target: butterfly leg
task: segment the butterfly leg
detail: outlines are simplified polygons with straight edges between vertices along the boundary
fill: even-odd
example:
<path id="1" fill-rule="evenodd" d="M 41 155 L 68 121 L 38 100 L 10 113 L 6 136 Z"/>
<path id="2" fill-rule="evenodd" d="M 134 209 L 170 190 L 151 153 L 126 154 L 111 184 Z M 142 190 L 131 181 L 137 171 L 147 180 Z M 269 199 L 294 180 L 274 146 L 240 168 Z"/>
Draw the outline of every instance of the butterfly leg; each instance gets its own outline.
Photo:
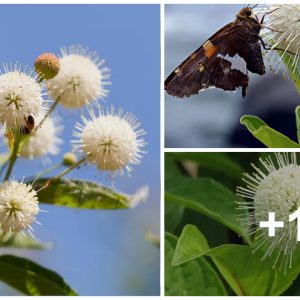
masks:
<path id="1" fill-rule="evenodd" d="M 262 38 L 262 37 L 259 36 L 259 39 L 262 45 L 265 50 L 274 50 L 286 52 L 293 55 L 297 55 L 296 54 L 288 50 L 282 49 L 277 47 L 273 47 L 269 45 L 266 44 Z"/>
<path id="2" fill-rule="evenodd" d="M 260 23 L 261 24 L 263 24 L 265 17 L 265 16 L 270 14 L 279 9 L 280 8 L 277 8 L 273 10 L 268 12 L 263 15 L 261 20 Z"/>

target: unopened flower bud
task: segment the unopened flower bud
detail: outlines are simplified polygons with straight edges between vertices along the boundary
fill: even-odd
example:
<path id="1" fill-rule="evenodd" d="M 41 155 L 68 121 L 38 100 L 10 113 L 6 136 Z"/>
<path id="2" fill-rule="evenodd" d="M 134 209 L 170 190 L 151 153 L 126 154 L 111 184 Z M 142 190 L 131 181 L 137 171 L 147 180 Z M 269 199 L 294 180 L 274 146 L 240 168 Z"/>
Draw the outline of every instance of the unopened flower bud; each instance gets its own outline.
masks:
<path id="1" fill-rule="evenodd" d="M 54 78 L 58 73 L 60 69 L 60 64 L 59 60 L 57 56 L 51 53 L 43 53 L 36 59 L 35 64 L 35 69 L 37 73 L 42 77 L 40 78 L 46 79 L 46 80 Z"/>
<path id="2" fill-rule="evenodd" d="M 77 158 L 75 154 L 71 152 L 68 152 L 64 154 L 63 159 L 63 164 L 66 166 L 70 166 L 76 163 L 77 162 Z"/>

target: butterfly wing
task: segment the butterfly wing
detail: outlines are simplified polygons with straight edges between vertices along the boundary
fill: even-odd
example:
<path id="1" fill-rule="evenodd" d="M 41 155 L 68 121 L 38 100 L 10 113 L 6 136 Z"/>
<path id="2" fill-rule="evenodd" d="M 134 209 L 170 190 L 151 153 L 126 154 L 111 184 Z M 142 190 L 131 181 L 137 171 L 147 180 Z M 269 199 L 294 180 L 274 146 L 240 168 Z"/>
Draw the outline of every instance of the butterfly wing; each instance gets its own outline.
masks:
<path id="1" fill-rule="evenodd" d="M 257 43 L 251 44 L 251 47 L 244 46 L 250 43 L 247 40 L 247 33 L 244 26 L 233 23 L 229 23 L 217 32 L 208 40 L 185 60 L 168 76 L 165 82 L 165 90 L 171 95 L 178 97 L 188 97 L 197 93 L 202 90 L 212 87 L 222 88 L 223 90 L 232 91 L 242 86 L 243 96 L 245 95 L 248 82 L 247 67 L 251 71 L 259 74 L 264 72 L 264 66 L 261 54 L 260 45 Z M 252 59 L 253 54 L 256 58 L 255 64 Z"/>

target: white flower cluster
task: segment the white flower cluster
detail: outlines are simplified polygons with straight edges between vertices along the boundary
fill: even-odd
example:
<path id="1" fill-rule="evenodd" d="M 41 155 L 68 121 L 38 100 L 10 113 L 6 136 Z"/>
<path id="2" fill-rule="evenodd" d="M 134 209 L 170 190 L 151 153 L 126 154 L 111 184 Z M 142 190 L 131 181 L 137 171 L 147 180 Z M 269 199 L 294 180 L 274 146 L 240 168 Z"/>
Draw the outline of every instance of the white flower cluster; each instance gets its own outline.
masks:
<path id="1" fill-rule="evenodd" d="M 58 103 L 67 108 L 82 108 L 85 104 L 89 106 L 89 119 L 82 116 L 83 124 L 77 123 L 73 134 L 78 139 L 73 142 L 74 149 L 83 153 L 84 157 L 78 161 L 74 154 L 65 155 L 61 162 L 71 170 L 80 162 L 87 161 L 96 165 L 99 170 L 123 174 L 125 169 L 129 173 L 133 165 L 140 163 L 142 149 L 146 144 L 142 137 L 145 133 L 134 115 L 130 113 L 125 113 L 121 110 L 116 111 L 113 107 L 105 111 L 98 103 L 96 113 L 90 104 L 107 97 L 109 91 L 105 87 L 109 85 L 110 71 L 96 53 L 80 46 L 72 46 L 62 49 L 59 59 L 54 53 L 43 53 L 35 60 L 34 71 L 22 68 L 18 64 L 4 65 L 4 72 L 0 74 L 0 122 L 6 130 L 6 135 L 11 151 L 11 158 L 16 148 L 15 160 L 18 156 L 31 159 L 51 154 L 56 155 L 59 151 L 59 145 L 63 142 L 59 136 L 63 127 L 50 115 Z M 9 180 L 11 169 L 11 164 L 7 169 L 4 182 L 0 184 L 0 233 L 5 234 L 10 232 L 15 233 L 25 230 L 32 231 L 31 225 L 35 220 L 39 211 L 37 193 L 30 184 Z M 148 190 L 144 189 L 139 194 L 130 198 L 129 204 L 132 208 L 147 196 Z M 51 100 L 45 100 L 46 93 Z M 51 103 L 50 107 L 45 106 L 47 102 Z"/>
<path id="2" fill-rule="evenodd" d="M 270 43 L 272 48 L 281 49 L 283 51 L 277 51 L 280 57 L 280 60 L 284 61 L 287 65 L 291 66 L 292 72 L 294 76 L 299 77 L 300 70 L 298 66 L 300 53 L 300 25 L 299 21 L 300 9 L 300 5 L 296 4 L 276 4 L 272 5 L 257 6 L 261 14 L 267 14 L 263 26 L 265 28 L 262 32 L 262 35 L 268 44 Z M 271 55 L 270 60 L 274 59 L 273 64 L 277 65 L 276 73 L 280 67 L 276 58 L 272 52 Z"/>
<path id="3" fill-rule="evenodd" d="M 39 211 L 38 201 L 37 197 L 37 193 L 30 184 L 21 183 L 16 181 L 6 181 L 0 185 L 0 222 L 1 230 L 5 233 L 11 232 L 16 233 L 24 230 L 28 230 L 31 234 L 32 230 L 31 224 L 36 220 L 36 217 Z"/>
<path id="4" fill-rule="evenodd" d="M 262 259 L 275 255 L 274 267 L 278 265 L 286 270 L 288 266 L 291 267 L 293 254 L 297 247 L 297 226 L 296 222 L 289 222 L 289 215 L 295 211 L 300 207 L 300 166 L 298 165 L 295 153 L 277 153 L 273 158 L 270 156 L 264 159 L 260 159 L 260 167 L 252 165 L 256 171 L 252 174 L 245 174 L 244 181 L 246 186 L 237 188 L 237 194 L 243 197 L 246 200 L 238 203 L 240 210 L 245 211 L 241 220 L 244 223 L 248 224 L 251 229 L 251 234 L 255 234 L 256 250 L 260 248 L 267 249 Z M 269 238 L 267 229 L 258 227 L 260 222 L 268 220 L 268 212 L 274 212 L 277 220 L 283 221 L 285 225 L 281 228 L 276 228 L 276 235 Z"/>
<path id="5" fill-rule="evenodd" d="M 60 98 L 59 102 L 64 106 L 68 108 L 74 108 L 81 107 L 86 104 L 89 104 L 93 101 L 106 97 L 109 91 L 104 87 L 110 84 L 110 82 L 106 80 L 110 78 L 110 70 L 106 67 L 104 67 L 105 61 L 100 59 L 98 55 L 94 52 L 91 52 L 86 48 L 79 46 L 72 46 L 69 48 L 63 48 L 61 51 L 62 55 L 60 59 L 60 70 L 57 76 L 47 81 L 47 86 L 51 98 L 54 99 Z"/>
<path id="6" fill-rule="evenodd" d="M 4 73 L 0 75 L 0 123 L 9 128 L 21 128 L 26 126 L 26 120 L 30 115 L 34 118 L 41 118 L 44 116 L 46 109 L 41 84 L 38 83 L 37 76 L 32 76 L 32 71 L 22 71 L 20 65 L 16 64 L 14 65 L 4 65 Z"/>
<path id="7" fill-rule="evenodd" d="M 123 113 L 122 110 L 115 112 L 113 106 L 110 111 L 104 112 L 103 109 L 99 108 L 97 116 L 94 111 L 90 111 L 90 121 L 83 117 L 83 125 L 77 123 L 74 135 L 80 139 L 73 141 L 75 150 L 78 150 L 85 153 L 89 161 L 96 164 L 96 165 L 100 170 L 113 171 L 120 171 L 122 174 L 125 167 L 129 173 L 131 170 L 131 165 L 140 163 L 141 154 L 142 152 L 141 148 L 145 145 L 144 139 L 139 138 L 145 134 L 144 130 L 139 128 L 140 124 L 137 120 L 134 115 L 127 113 Z"/>
<path id="8" fill-rule="evenodd" d="M 50 154 L 55 155 L 59 153 L 59 145 L 63 143 L 62 139 L 57 136 L 62 132 L 63 128 L 55 118 L 48 117 L 44 122 L 40 128 L 32 133 L 30 139 L 24 144 L 20 150 L 20 154 L 23 158 L 27 158 L 31 159 Z"/>

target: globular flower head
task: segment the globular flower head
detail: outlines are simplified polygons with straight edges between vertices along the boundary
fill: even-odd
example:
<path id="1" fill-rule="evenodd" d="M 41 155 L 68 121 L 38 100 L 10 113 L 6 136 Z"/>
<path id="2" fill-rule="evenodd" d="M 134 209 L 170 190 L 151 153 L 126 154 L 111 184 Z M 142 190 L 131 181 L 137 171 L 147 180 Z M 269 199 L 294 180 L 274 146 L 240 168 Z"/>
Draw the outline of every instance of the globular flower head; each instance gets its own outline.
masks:
<path id="1" fill-rule="evenodd" d="M 104 66 L 105 61 L 100 59 L 96 53 L 80 46 L 72 46 L 67 49 L 62 47 L 60 61 L 60 71 L 54 78 L 47 81 L 48 90 L 51 98 L 56 100 L 60 97 L 59 103 L 68 108 L 76 108 L 81 107 L 86 104 L 90 104 L 93 100 L 101 99 L 107 96 L 108 90 L 104 87 L 111 83 L 106 80 L 110 78 L 110 70 Z"/>
<path id="2" fill-rule="evenodd" d="M 9 128 L 20 128 L 26 126 L 26 120 L 30 115 L 35 119 L 40 118 L 45 114 L 46 108 L 41 85 L 37 81 L 37 77 L 32 77 L 32 71 L 21 71 L 21 67 L 16 64 L 13 66 L 4 65 L 4 72 L 0 76 L 0 123 Z"/>
<path id="3" fill-rule="evenodd" d="M 289 66 L 292 71 L 293 75 L 299 76 L 300 71 L 298 66 L 300 53 L 300 26 L 299 22 L 300 8 L 299 4 L 276 4 L 272 5 L 262 6 L 261 10 L 261 14 L 267 13 L 263 26 L 265 29 L 261 33 L 267 44 L 270 44 L 274 48 L 282 49 L 282 51 L 276 51 L 280 56 L 280 60 L 284 61 Z M 277 65 L 276 73 L 280 69 L 280 65 L 275 57 L 273 64 Z M 271 53 L 270 61 L 275 56 Z"/>
<path id="4" fill-rule="evenodd" d="M 48 117 L 44 122 L 41 127 L 33 131 L 30 136 L 27 142 L 21 147 L 20 154 L 23 158 L 27 158 L 31 159 L 50 154 L 55 155 L 59 153 L 59 146 L 63 141 L 59 138 L 59 134 L 60 134 L 63 128 L 59 123 L 58 120 Z"/>
<path id="5" fill-rule="evenodd" d="M 44 79 L 48 80 L 54 78 L 58 73 L 60 69 L 60 63 L 58 58 L 55 54 L 51 53 L 44 53 L 39 56 L 38 57 L 35 62 L 35 69 L 42 79 Z"/>
<path id="6" fill-rule="evenodd" d="M 39 212 L 37 193 L 30 184 L 27 184 L 15 181 L 7 181 L 0 184 L 0 222 L 1 230 L 5 233 L 13 232 L 15 233 L 26 230 L 30 232 L 32 231 L 31 225 L 36 219 L 36 217 Z"/>
<path id="7" fill-rule="evenodd" d="M 99 108 L 97 117 L 94 111 L 90 110 L 90 119 L 82 118 L 84 124 L 77 123 L 74 134 L 79 140 L 73 141 L 75 144 L 75 150 L 83 151 L 86 155 L 88 160 L 93 163 L 101 170 L 115 172 L 120 171 L 122 175 L 124 167 L 129 173 L 131 170 L 131 165 L 139 164 L 142 152 L 141 148 L 143 148 L 145 144 L 144 139 L 140 137 L 145 134 L 144 130 L 139 128 L 140 124 L 137 120 L 135 116 L 130 113 L 123 113 L 122 109 L 117 112 L 116 113 L 113 107 L 108 111 L 104 112 L 101 108 Z"/>
<path id="8" fill-rule="evenodd" d="M 251 233 L 255 235 L 256 250 L 260 248 L 267 249 L 262 259 L 275 255 L 275 259 L 274 264 L 274 268 L 278 263 L 279 267 L 283 267 L 286 272 L 287 266 L 291 267 L 293 254 L 297 247 L 297 222 L 289 222 L 289 215 L 296 211 L 300 205 L 300 167 L 297 162 L 295 153 L 276 153 L 274 157 L 270 156 L 264 159 L 260 159 L 260 166 L 253 165 L 255 172 L 252 174 L 245 174 L 243 180 L 247 186 L 237 188 L 237 194 L 244 198 L 245 202 L 238 202 L 240 210 L 245 211 L 241 220 L 249 225 L 251 229 Z M 269 212 L 274 212 L 276 221 L 284 221 L 284 227 L 276 228 L 276 233 L 274 237 L 269 237 L 267 228 L 260 228 L 258 223 L 268 221 L 269 216 Z"/>

